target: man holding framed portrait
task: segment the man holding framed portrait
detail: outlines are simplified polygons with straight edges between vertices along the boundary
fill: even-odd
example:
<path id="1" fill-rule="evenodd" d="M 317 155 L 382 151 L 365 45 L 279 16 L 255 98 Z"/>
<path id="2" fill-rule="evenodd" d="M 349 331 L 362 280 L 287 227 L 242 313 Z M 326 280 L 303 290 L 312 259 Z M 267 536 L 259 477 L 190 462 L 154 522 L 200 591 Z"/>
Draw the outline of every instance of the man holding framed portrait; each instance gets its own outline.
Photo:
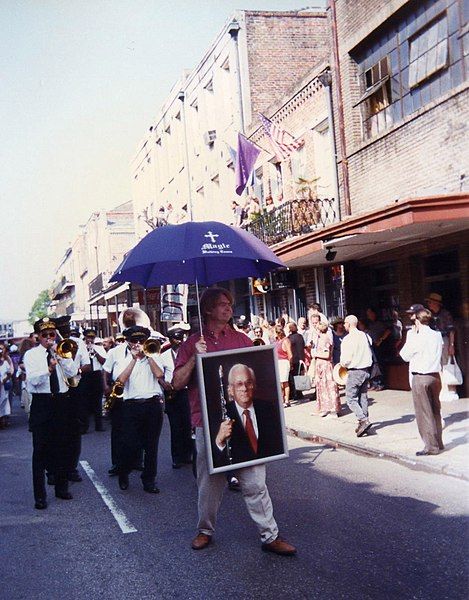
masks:
<path id="1" fill-rule="evenodd" d="M 177 390 L 188 386 L 192 425 L 196 432 L 198 503 L 198 533 L 192 542 L 192 548 L 196 550 L 204 549 L 211 543 L 215 528 L 218 510 L 226 484 L 226 478 L 224 472 L 210 472 L 204 427 L 201 400 L 199 392 L 200 374 L 196 369 L 197 356 L 229 350 L 252 348 L 252 342 L 244 333 L 235 331 L 231 325 L 233 313 L 233 299 L 229 291 L 222 288 L 207 288 L 201 296 L 200 309 L 204 325 L 201 334 L 195 334 L 189 337 L 180 348 L 176 361 L 172 386 Z M 282 555 L 292 555 L 296 553 L 296 548 L 280 538 L 278 534 L 278 527 L 273 515 L 272 503 L 265 480 L 266 475 L 265 464 L 256 464 L 242 468 L 237 464 L 236 469 L 241 489 L 249 514 L 256 524 L 261 536 L 263 550 Z M 219 440 L 222 446 L 230 437 L 225 430 Z M 244 381 L 245 390 L 253 383 Z"/>

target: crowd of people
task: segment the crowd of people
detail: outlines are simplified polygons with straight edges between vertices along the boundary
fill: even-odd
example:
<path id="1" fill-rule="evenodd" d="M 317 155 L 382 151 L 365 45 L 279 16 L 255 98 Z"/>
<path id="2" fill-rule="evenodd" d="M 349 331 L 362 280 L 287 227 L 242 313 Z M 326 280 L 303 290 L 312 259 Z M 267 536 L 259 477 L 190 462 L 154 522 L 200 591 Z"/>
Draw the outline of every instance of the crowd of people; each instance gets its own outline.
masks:
<path id="1" fill-rule="evenodd" d="M 206 454 L 196 355 L 271 344 L 277 359 L 277 373 L 285 410 L 304 395 L 295 383 L 297 377 L 308 374 L 316 400 L 315 417 L 338 418 L 342 413 L 336 367 L 346 370 L 345 401 L 357 418 L 356 435 L 361 438 L 372 426 L 368 412 L 368 389 L 383 390 L 383 368 L 389 351 L 410 363 L 410 374 L 417 424 L 424 446 L 418 455 L 434 455 L 443 449 L 439 395 L 441 364 L 454 353 L 454 329 L 451 316 L 443 307 L 441 296 L 433 292 L 427 299 L 428 308 L 414 303 L 406 312 L 412 325 L 406 329 L 395 313 L 392 324 L 381 323 L 374 308 L 367 308 L 365 321 L 352 314 L 329 322 L 318 304 L 311 304 L 306 315 L 295 322 L 286 314 L 270 322 L 261 314 L 253 318 L 253 325 L 244 316 L 233 320 L 233 297 L 223 288 L 207 288 L 200 299 L 203 330 L 189 335 L 190 326 L 179 322 L 168 329 L 166 337 L 151 329 L 147 315 L 138 308 L 127 308 L 120 317 L 121 334 L 102 339 L 92 327 L 81 331 L 70 328 L 70 317 L 43 318 L 34 323 L 34 331 L 20 346 L 0 344 L 0 428 L 8 428 L 12 397 L 18 395 L 28 417 L 33 444 L 32 467 L 35 508 L 47 509 L 47 484 L 54 486 L 57 499 L 72 500 L 68 482 L 81 482 L 78 466 L 82 437 L 94 424 L 94 431 L 103 432 L 103 405 L 111 422 L 109 476 L 116 476 L 120 490 L 128 490 L 132 471 L 139 472 L 144 493 L 159 494 L 157 479 L 159 439 L 165 411 L 170 424 L 172 468 L 177 469 L 191 464 L 199 488 L 197 534 L 191 546 L 198 551 L 211 543 L 221 499 L 227 480 L 232 489 L 240 489 L 249 513 L 259 529 L 263 550 L 283 555 L 295 554 L 296 549 L 280 537 L 265 479 L 265 464 L 256 464 L 223 472 L 211 472 Z M 250 365 L 235 364 L 228 375 L 228 390 L 234 402 L 216 437 L 217 451 L 224 452 L 240 434 L 246 436 L 243 453 L 261 459 L 265 440 L 264 415 L 254 399 L 256 375 Z"/>

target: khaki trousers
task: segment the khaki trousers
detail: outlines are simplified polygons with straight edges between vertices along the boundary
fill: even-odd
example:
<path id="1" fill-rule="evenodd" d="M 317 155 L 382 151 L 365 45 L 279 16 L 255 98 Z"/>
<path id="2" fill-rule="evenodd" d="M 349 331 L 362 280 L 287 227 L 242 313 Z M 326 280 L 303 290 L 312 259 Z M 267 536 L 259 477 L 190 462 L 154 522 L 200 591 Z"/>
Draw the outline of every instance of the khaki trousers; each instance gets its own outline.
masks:
<path id="1" fill-rule="evenodd" d="M 412 394 L 417 424 L 420 435 L 424 443 L 424 450 L 435 453 L 444 448 L 442 438 L 441 404 L 439 399 L 440 387 L 440 379 L 439 374 L 432 374 L 420 375 L 414 374 L 412 377 Z"/>
<path id="2" fill-rule="evenodd" d="M 255 466 L 236 469 L 236 476 L 239 480 L 241 491 L 249 513 L 259 530 L 262 542 L 269 543 L 275 540 L 278 535 L 278 527 L 273 515 L 273 505 L 266 484 L 266 472 L 265 465 L 255 465 Z M 219 508 L 227 481 L 225 472 L 218 473 L 210 475 L 208 471 L 204 434 L 202 427 L 196 427 L 197 466 L 198 504 L 198 532 L 213 536 Z"/>

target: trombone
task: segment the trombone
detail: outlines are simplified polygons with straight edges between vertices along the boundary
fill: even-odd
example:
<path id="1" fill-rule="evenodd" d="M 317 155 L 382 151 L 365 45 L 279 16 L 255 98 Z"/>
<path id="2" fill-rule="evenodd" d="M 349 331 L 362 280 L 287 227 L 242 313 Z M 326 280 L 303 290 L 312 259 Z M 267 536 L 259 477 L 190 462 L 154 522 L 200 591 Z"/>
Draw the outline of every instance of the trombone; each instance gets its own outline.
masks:
<path id="1" fill-rule="evenodd" d="M 75 341 L 70 338 L 63 338 L 59 331 L 56 331 L 56 336 L 60 338 L 60 340 L 57 345 L 55 355 L 63 359 L 70 359 L 74 360 L 78 352 L 78 345 Z M 70 377 L 66 377 L 61 366 L 62 375 L 64 380 L 68 387 L 74 388 L 78 387 L 81 377 L 78 373 L 76 376 Z"/>

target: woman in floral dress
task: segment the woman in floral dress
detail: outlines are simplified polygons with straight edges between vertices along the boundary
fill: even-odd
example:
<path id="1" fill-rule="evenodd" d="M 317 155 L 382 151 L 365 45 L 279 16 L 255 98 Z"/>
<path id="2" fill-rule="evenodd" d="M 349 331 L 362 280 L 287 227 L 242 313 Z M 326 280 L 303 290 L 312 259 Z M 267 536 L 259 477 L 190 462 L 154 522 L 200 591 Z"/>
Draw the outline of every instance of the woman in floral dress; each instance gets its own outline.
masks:
<path id="1" fill-rule="evenodd" d="M 320 322 L 317 326 L 319 334 L 316 346 L 314 350 L 316 361 L 315 379 L 316 391 L 316 395 L 318 406 L 318 414 L 323 417 L 329 414 L 332 416 L 340 417 L 341 405 L 338 387 L 333 378 L 332 347 L 331 337 L 328 333 L 328 325 Z"/>

